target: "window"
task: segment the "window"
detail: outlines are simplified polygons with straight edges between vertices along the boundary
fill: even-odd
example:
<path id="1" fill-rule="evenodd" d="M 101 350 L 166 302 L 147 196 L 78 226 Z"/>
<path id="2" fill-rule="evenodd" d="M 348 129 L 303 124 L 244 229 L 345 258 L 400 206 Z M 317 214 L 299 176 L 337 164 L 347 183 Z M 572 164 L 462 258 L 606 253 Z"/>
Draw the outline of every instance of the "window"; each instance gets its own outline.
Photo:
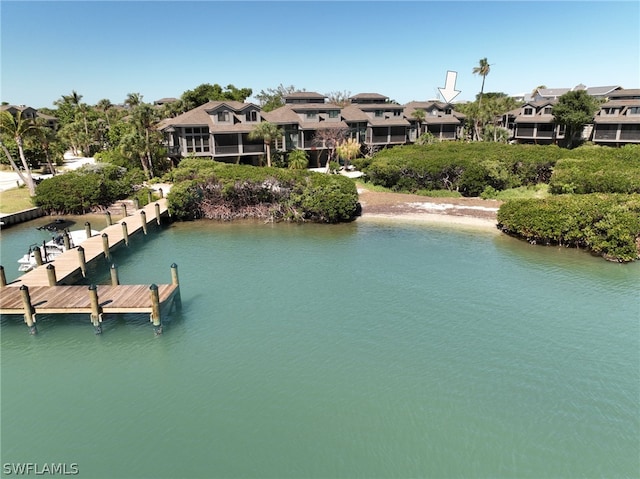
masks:
<path id="1" fill-rule="evenodd" d="M 246 121 L 249 122 L 253 122 L 257 121 L 257 111 L 253 110 L 246 113 Z"/>
<path id="2" fill-rule="evenodd" d="M 552 107 L 550 106 L 548 106 L 543 109 L 543 114 L 552 114 Z"/>
<path id="3" fill-rule="evenodd" d="M 393 112 L 393 116 L 395 117 L 399 117 L 401 113 L 401 111 L 399 110 L 394 110 Z"/>
<path id="4" fill-rule="evenodd" d="M 640 115 L 640 107 L 629 107 L 627 111 L 627 115 Z"/>
<path id="5" fill-rule="evenodd" d="M 339 112 L 338 110 L 329 110 L 328 115 L 329 113 L 329 118 L 338 118 Z"/>
<path id="6" fill-rule="evenodd" d="M 217 113 L 217 121 L 220 122 L 228 122 L 229 120 L 229 112 L 227 111 L 222 111 Z"/>
<path id="7" fill-rule="evenodd" d="M 194 127 L 192 128 L 185 128 L 185 134 L 186 152 L 191 153 L 208 152 L 210 151 L 209 140 L 209 132 L 207 127 Z"/>
<path id="8" fill-rule="evenodd" d="M 523 115 L 530 116 L 532 116 L 534 113 L 534 111 L 532 107 L 525 107 L 523 111 Z"/>
<path id="9" fill-rule="evenodd" d="M 310 111 L 307 111 L 306 114 L 306 119 L 316 119 L 317 117 L 318 112 L 314 110 Z"/>
<path id="10" fill-rule="evenodd" d="M 375 110 L 375 117 L 382 117 L 384 112 L 382 111 L 384 110 Z"/>
<path id="11" fill-rule="evenodd" d="M 452 110 L 451 108 L 447 108 L 446 110 L 445 108 L 445 114 L 448 115 L 452 115 Z"/>

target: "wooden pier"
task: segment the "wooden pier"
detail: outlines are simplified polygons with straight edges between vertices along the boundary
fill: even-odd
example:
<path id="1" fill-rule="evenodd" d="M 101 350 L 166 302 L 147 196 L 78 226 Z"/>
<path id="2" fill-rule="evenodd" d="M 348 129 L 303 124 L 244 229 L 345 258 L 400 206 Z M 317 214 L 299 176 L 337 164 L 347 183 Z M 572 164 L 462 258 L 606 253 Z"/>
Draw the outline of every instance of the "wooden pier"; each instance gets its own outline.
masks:
<path id="1" fill-rule="evenodd" d="M 112 249 L 129 244 L 129 236 L 142 232 L 146 234 L 153 223 L 160 224 L 163 216 L 168 216 L 167 202 L 164 197 L 114 223 L 107 212 L 107 227 L 97 235 L 91 236 L 91 227 L 87 223 L 85 227 L 88 237 L 76 248 L 72 248 L 7 284 L 3 267 L 0 265 L 0 314 L 22 314 L 31 333 L 36 334 L 36 314 L 89 314 L 97 334 L 102 332 L 101 324 L 104 314 L 131 313 L 149 313 L 156 335 L 162 332 L 161 316 L 164 312 L 180 305 L 180 291 L 176 264 L 171 265 L 171 284 L 131 285 L 120 285 L 117 273 L 112 266 L 111 285 L 80 286 L 75 284 L 86 277 L 88 265 L 103 259 L 109 261 Z"/>

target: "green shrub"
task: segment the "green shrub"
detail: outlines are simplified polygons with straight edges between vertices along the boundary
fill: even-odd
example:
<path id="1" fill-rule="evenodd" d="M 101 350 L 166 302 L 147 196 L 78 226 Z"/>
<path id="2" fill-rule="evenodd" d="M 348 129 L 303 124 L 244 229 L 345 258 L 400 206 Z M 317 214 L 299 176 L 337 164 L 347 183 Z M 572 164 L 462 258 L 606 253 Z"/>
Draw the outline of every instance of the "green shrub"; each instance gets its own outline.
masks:
<path id="1" fill-rule="evenodd" d="M 177 218 L 185 220 L 204 218 L 229 220 L 236 218 L 269 218 L 273 220 L 336 222 L 353 220 L 359 211 L 358 196 L 354 181 L 340 175 L 329 175 L 303 170 L 292 170 L 276 168 L 258 168 L 246 165 L 223 164 L 207 160 L 183 160 L 178 168 L 171 173 L 169 178 L 175 182 L 168 196 L 170 213 Z"/>
<path id="2" fill-rule="evenodd" d="M 640 195 L 588 194 L 586 195 L 562 195 L 539 199 L 509 200 L 501 206 L 497 214 L 498 227 L 506 233 L 523 238 L 532 243 L 555 244 L 578 247 L 584 247 L 610 260 L 625 262 L 638 259 L 638 240 L 640 236 Z"/>
<path id="3" fill-rule="evenodd" d="M 116 201 L 127 197 L 133 192 L 133 188 L 125 169 L 113 165 L 98 163 L 99 164 L 88 165 L 76 170 L 44 180 L 37 187 L 34 202 L 37 206 L 42 207 L 45 211 L 63 214 L 80 214 L 89 212 L 95 209 L 107 207 Z"/>

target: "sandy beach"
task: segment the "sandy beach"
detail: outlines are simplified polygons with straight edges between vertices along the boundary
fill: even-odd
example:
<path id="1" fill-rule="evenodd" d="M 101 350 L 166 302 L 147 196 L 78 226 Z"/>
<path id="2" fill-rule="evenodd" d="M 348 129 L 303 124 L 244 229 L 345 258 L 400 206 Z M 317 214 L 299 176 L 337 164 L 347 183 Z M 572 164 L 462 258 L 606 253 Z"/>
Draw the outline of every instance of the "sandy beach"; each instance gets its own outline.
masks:
<path id="1" fill-rule="evenodd" d="M 360 187 L 358 191 L 363 214 L 357 221 L 377 221 L 430 223 L 434 224 L 478 228 L 499 232 L 496 227 L 497 222 L 496 218 L 498 210 L 502 202 L 494 200 L 485 200 L 478 198 L 435 198 L 408 194 L 371 191 Z"/>

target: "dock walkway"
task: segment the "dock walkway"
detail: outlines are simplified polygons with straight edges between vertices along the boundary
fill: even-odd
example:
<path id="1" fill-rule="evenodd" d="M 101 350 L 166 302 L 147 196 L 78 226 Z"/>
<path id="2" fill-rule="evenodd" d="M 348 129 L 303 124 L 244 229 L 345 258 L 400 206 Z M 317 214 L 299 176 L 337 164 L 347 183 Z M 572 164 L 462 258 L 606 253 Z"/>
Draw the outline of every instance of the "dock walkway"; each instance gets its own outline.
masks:
<path id="1" fill-rule="evenodd" d="M 37 314 L 59 314 L 88 313 L 97 332 L 101 332 L 102 316 L 106 313 L 148 313 L 157 333 L 162 331 L 160 319 L 161 310 L 181 304 L 176 264 L 172 265 L 172 283 L 157 285 L 121 285 L 117 282 L 110 285 L 86 286 L 74 285 L 85 277 L 87 265 L 102 259 L 109 259 L 111 250 L 129 242 L 129 236 L 142 232 L 146 234 L 151 223 L 160 224 L 162 217 L 168 215 L 167 199 L 161 198 L 108 226 L 97 235 L 89 237 L 77 248 L 72 248 L 7 284 L 2 269 L 2 286 L 0 290 L 0 314 L 23 314 L 32 334 L 36 332 L 35 323 Z M 91 228 L 87 225 L 86 229 L 90 235 Z"/>

